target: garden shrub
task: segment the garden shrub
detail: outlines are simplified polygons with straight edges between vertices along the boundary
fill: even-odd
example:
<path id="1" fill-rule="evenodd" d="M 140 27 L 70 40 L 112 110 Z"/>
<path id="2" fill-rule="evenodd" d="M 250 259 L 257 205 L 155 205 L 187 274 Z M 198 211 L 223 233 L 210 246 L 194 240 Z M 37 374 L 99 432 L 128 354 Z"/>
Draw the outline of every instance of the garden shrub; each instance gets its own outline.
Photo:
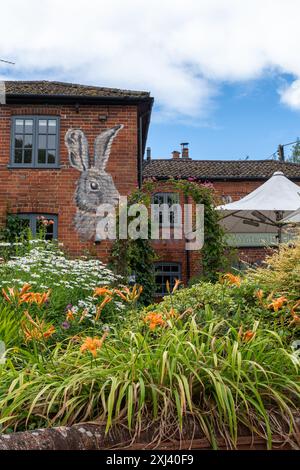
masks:
<path id="1" fill-rule="evenodd" d="M 247 274 L 248 278 L 268 291 L 275 291 L 283 295 L 287 295 L 292 296 L 298 300 L 300 296 L 300 237 L 291 242 L 280 245 L 280 250 L 267 257 L 263 267 L 249 270 Z"/>

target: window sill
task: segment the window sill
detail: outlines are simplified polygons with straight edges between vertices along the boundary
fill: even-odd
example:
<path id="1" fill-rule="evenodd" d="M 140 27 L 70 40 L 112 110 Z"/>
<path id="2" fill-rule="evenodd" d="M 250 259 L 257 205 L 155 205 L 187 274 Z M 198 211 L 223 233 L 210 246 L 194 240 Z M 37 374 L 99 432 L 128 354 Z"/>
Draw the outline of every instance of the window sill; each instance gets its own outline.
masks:
<path id="1" fill-rule="evenodd" d="M 46 166 L 48 167 L 40 166 L 42 167 L 36 166 L 27 166 L 25 165 L 23 166 L 7 165 L 7 168 L 11 170 L 11 169 L 16 170 L 20 170 L 24 169 L 29 170 L 27 169 L 36 170 L 59 170 L 63 167 L 61 165 L 53 166 Z"/>

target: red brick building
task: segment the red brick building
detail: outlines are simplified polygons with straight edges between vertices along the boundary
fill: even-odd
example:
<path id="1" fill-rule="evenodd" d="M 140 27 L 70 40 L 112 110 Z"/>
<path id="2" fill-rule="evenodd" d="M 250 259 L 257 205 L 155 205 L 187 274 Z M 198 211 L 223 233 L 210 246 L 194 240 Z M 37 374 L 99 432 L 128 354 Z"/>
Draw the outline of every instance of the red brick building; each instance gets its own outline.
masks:
<path id="1" fill-rule="evenodd" d="M 95 243 L 94 226 L 97 204 L 115 199 L 120 195 L 127 195 L 142 183 L 143 178 L 156 178 L 159 182 L 159 198 L 163 200 L 175 195 L 167 183 L 170 177 L 181 179 L 192 177 L 201 182 L 211 182 L 221 197 L 235 200 L 244 196 L 260 185 L 276 171 L 280 170 L 295 182 L 300 183 L 300 165 L 275 161 L 218 161 L 192 160 L 185 149 L 182 157 L 175 151 L 171 159 L 143 160 L 153 103 L 153 99 L 148 92 L 133 91 L 86 86 L 55 82 L 31 82 L 13 81 L 5 83 L 5 104 L 0 104 L 0 223 L 4 225 L 7 214 L 17 214 L 35 232 L 41 215 L 54 222 L 49 228 L 48 237 L 56 236 L 71 254 L 81 254 L 88 250 L 106 262 L 109 256 L 111 241 Z M 166 280 L 180 277 L 186 282 L 201 271 L 201 255 L 197 252 L 186 252 L 184 240 L 162 240 L 152 242 L 161 260 L 156 265 L 158 283 L 162 289 Z M 262 256 L 262 248 L 244 245 L 240 250 L 249 262 Z M 178 195 L 180 202 L 184 203 L 182 195 Z"/>
<path id="2" fill-rule="evenodd" d="M 35 232 L 37 216 L 43 215 L 55 221 L 52 229 L 69 252 L 75 254 L 90 250 L 106 262 L 111 244 L 107 241 L 97 245 L 93 240 L 83 241 L 74 227 L 73 221 L 77 211 L 81 210 L 74 199 L 78 182 L 83 173 L 79 167 L 71 164 L 65 141 L 65 137 L 69 129 L 81 129 L 83 142 L 89 146 L 89 162 L 86 166 L 95 167 L 94 150 L 97 136 L 105 135 L 105 131 L 121 126 L 114 138 L 102 142 L 98 140 L 98 147 L 106 148 L 107 162 L 104 168 L 96 168 L 100 178 L 108 184 L 113 184 L 120 195 L 126 195 L 136 188 L 142 179 L 142 164 L 153 100 L 148 92 L 143 92 L 85 86 L 55 82 L 32 82 L 13 81 L 5 83 L 5 104 L 0 105 L 0 223 L 4 224 L 7 213 L 17 214 L 29 222 Z M 95 197 L 96 192 L 90 187 L 88 197 Z M 94 187 L 98 182 L 93 182 Z"/>
<path id="3" fill-rule="evenodd" d="M 179 152 L 173 152 L 170 159 L 147 159 L 144 163 L 143 175 L 145 179 L 154 177 L 157 181 L 158 191 L 171 194 L 172 190 L 168 184 L 169 178 L 180 179 L 192 178 L 200 183 L 211 182 L 221 200 L 228 202 L 240 199 L 254 190 L 272 176 L 275 171 L 281 171 L 294 182 L 300 185 L 300 164 L 269 160 L 251 161 L 192 160 L 188 155 L 188 148 L 181 158 Z M 201 272 L 201 255 L 197 252 L 186 252 L 184 240 L 162 240 L 158 242 L 154 242 L 154 246 L 160 258 L 157 264 L 157 272 L 158 284 L 163 284 L 166 279 L 171 280 L 179 274 L 186 284 L 194 276 Z M 252 243 L 247 243 L 247 238 L 241 241 L 237 240 L 234 244 L 240 259 L 250 263 L 262 260 L 267 252 L 260 244 Z M 181 196 L 180 202 L 184 203 Z"/>

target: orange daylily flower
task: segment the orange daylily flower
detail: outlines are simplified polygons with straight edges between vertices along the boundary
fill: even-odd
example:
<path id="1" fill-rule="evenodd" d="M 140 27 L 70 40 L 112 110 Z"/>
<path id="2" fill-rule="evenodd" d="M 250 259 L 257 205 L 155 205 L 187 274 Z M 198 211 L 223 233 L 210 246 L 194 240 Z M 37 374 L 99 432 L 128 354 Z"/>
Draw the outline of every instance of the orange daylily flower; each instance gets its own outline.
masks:
<path id="1" fill-rule="evenodd" d="M 242 341 L 248 342 L 255 336 L 255 332 L 251 330 L 247 330 L 244 334 L 243 331 L 243 325 L 241 325 L 238 332 L 238 338 L 241 339 L 242 339 Z"/>
<path id="2" fill-rule="evenodd" d="M 35 303 L 39 306 L 40 306 L 44 304 L 49 300 L 49 295 L 50 297 L 51 290 L 49 289 L 48 291 L 43 293 L 33 292 L 29 292 L 25 294 L 21 297 L 22 302 L 27 303 Z"/>
<path id="3" fill-rule="evenodd" d="M 287 298 L 283 296 L 282 296 L 277 299 L 273 299 L 273 300 L 268 306 L 269 309 L 273 309 L 275 311 L 273 312 L 278 312 L 278 310 L 282 308 L 285 303 L 287 302 Z"/>
<path id="4" fill-rule="evenodd" d="M 26 342 L 34 340 L 38 340 L 47 339 L 55 333 L 55 329 L 53 325 L 48 325 L 42 320 L 39 320 L 37 316 L 35 321 L 33 320 L 28 311 L 24 311 L 25 315 L 27 319 L 27 324 L 25 320 L 21 322 L 22 329 L 25 336 L 25 340 Z"/>
<path id="5" fill-rule="evenodd" d="M 101 348 L 103 344 L 103 343 L 108 335 L 108 332 L 105 332 L 101 338 L 95 337 L 94 338 L 90 337 L 86 337 L 85 341 L 84 342 L 80 348 L 80 352 L 82 353 L 89 350 L 95 359 L 97 355 L 97 350 Z"/>
<path id="6" fill-rule="evenodd" d="M 20 305 L 23 301 L 24 302 L 23 298 L 31 287 L 32 286 L 28 283 L 24 283 L 24 284 L 20 291 L 18 289 L 14 288 L 8 288 L 6 293 L 6 289 L 2 289 L 2 293 L 4 297 L 7 301 L 11 303 L 17 300 Z"/>
<path id="7" fill-rule="evenodd" d="M 112 297 L 106 296 L 103 300 L 99 306 L 97 306 L 96 315 L 95 320 L 97 321 L 99 318 L 102 311 L 106 304 L 110 303 L 113 300 Z"/>
<path id="8" fill-rule="evenodd" d="M 172 306 L 171 309 L 166 313 L 166 317 L 167 319 L 171 318 L 178 317 L 178 312 L 176 312 L 176 311 Z"/>
<path id="9" fill-rule="evenodd" d="M 125 287 L 121 290 L 115 289 L 114 291 L 116 295 L 117 295 L 124 300 L 129 303 L 136 301 L 140 296 L 143 290 L 143 287 L 136 284 L 135 284 L 131 291 L 129 287 Z"/>
<path id="10" fill-rule="evenodd" d="M 98 296 L 102 296 L 107 294 L 109 295 L 113 295 L 113 291 L 111 290 L 107 287 L 98 287 L 94 289 L 94 293 L 93 295 L 94 297 Z"/>
<path id="11" fill-rule="evenodd" d="M 180 284 L 182 284 L 182 281 L 178 279 L 175 279 L 175 283 L 173 287 L 172 292 L 173 293 L 178 289 Z M 170 284 L 168 280 L 166 282 L 166 289 L 169 294 L 171 293 L 170 286 Z"/>
<path id="12" fill-rule="evenodd" d="M 69 309 L 67 312 L 66 316 L 66 320 L 69 321 L 74 321 L 75 319 L 75 317 L 73 311 Z"/>
<path id="13" fill-rule="evenodd" d="M 79 323 L 81 323 L 84 319 L 88 313 L 88 309 L 86 307 L 83 311 L 81 316 L 79 320 Z"/>
<path id="14" fill-rule="evenodd" d="M 295 305 L 291 308 L 291 314 L 293 318 L 293 320 L 289 323 L 291 324 L 295 323 L 296 324 L 300 324 L 300 316 L 296 314 L 296 310 L 300 307 L 300 300 L 298 301 L 297 301 Z"/>
<path id="15" fill-rule="evenodd" d="M 243 336 L 243 340 L 246 342 L 248 342 L 255 336 L 255 332 L 254 332 L 250 330 L 249 330 L 245 332 Z"/>
<path id="16" fill-rule="evenodd" d="M 223 277 L 223 279 L 228 281 L 229 284 L 238 286 L 239 288 L 241 285 L 241 280 L 240 276 L 236 275 L 234 275 L 231 273 L 226 273 Z"/>
<path id="17" fill-rule="evenodd" d="M 154 330 L 158 325 L 163 326 L 165 325 L 165 321 L 163 319 L 161 313 L 151 312 L 144 318 L 144 322 L 147 323 L 149 323 L 149 326 L 150 330 Z"/>
<path id="18" fill-rule="evenodd" d="M 263 303 L 262 298 L 263 300 L 264 293 L 262 289 L 258 289 L 255 294 L 255 295 L 257 298 L 259 302 L 260 303 L 262 304 Z"/>

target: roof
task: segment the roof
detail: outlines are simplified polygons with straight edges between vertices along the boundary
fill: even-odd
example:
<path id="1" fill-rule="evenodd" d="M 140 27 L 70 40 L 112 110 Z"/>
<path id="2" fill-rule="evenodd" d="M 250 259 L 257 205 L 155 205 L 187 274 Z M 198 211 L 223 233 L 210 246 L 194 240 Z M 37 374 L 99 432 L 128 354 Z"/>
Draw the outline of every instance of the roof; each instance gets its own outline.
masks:
<path id="1" fill-rule="evenodd" d="M 150 93 L 145 91 L 135 91 L 112 88 L 92 86 L 61 82 L 53 81 L 5 81 L 6 96 L 36 96 L 60 97 L 109 98 L 115 98 L 144 99 L 150 98 Z"/>
<path id="2" fill-rule="evenodd" d="M 5 81 L 5 103 L 16 105 L 40 105 L 49 104 L 60 105 L 64 104 L 77 106 L 82 105 L 135 105 L 137 108 L 139 130 L 138 147 L 138 168 L 139 182 L 141 185 L 142 176 L 141 172 L 142 168 L 142 160 L 145 148 L 150 121 L 152 108 L 154 99 L 148 91 L 135 91 L 123 89 L 111 88 L 76 84 L 54 81 Z"/>
<path id="3" fill-rule="evenodd" d="M 183 179 L 193 177 L 203 181 L 224 180 L 265 180 L 272 176 L 275 171 L 281 171 L 289 178 L 300 180 L 300 163 L 295 163 L 283 162 L 272 160 L 195 160 L 189 159 L 185 160 L 181 158 L 179 159 L 159 159 L 144 162 L 143 178 L 170 179 L 168 178 Z"/>

